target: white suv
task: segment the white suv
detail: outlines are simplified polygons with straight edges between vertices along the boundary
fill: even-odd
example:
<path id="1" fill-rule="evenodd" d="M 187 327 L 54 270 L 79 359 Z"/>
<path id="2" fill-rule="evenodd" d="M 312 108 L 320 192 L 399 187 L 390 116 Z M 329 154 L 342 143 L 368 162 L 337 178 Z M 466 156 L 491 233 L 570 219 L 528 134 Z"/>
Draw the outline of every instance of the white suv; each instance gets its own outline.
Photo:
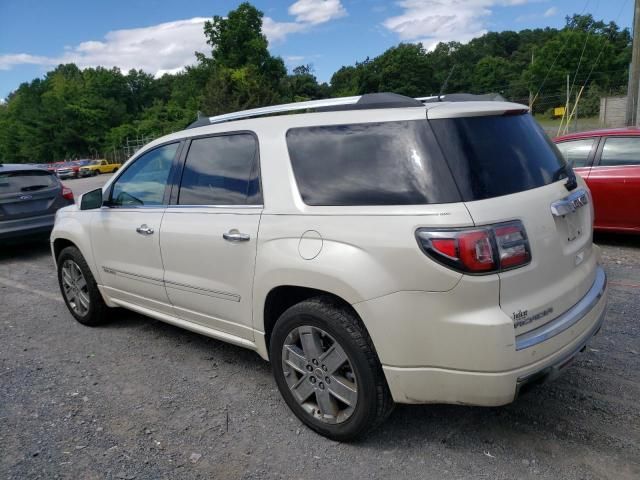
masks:
<path id="1" fill-rule="evenodd" d="M 62 293 L 73 316 L 84 325 L 99 325 L 109 317 L 109 307 L 123 307 L 254 351 L 272 363 L 275 380 L 287 404 L 302 421 L 322 435 L 347 441 L 381 423 L 396 403 L 447 403 L 494 406 L 511 403 L 526 386 L 553 376 L 571 361 L 603 324 L 606 302 L 606 275 L 598 263 L 600 249 L 592 244 L 593 206 L 585 183 L 574 175 L 523 105 L 492 101 L 421 101 L 385 93 L 251 110 L 207 119 L 188 129 L 158 139 L 140 150 L 103 188 L 84 194 L 76 205 L 59 210 L 51 240 Z M 315 108 L 311 113 L 265 117 L 264 114 Z"/>

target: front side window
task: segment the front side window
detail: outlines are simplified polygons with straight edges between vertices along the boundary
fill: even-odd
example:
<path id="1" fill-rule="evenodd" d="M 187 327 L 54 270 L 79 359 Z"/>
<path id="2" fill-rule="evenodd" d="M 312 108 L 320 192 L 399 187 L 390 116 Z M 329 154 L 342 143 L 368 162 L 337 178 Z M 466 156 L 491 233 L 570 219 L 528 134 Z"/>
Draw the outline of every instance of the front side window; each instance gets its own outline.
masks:
<path id="1" fill-rule="evenodd" d="M 261 203 L 261 199 L 257 161 L 257 144 L 254 136 L 249 134 L 233 134 L 194 139 L 191 142 L 184 167 L 177 204 L 184 205 L 256 205 Z"/>
<path id="2" fill-rule="evenodd" d="M 111 205 L 131 207 L 144 206 L 158 206 L 163 204 L 165 191 L 172 163 L 178 148 L 178 142 L 159 147 L 142 155 L 131 164 L 114 183 L 111 198 Z"/>
<path id="3" fill-rule="evenodd" d="M 600 165 L 605 166 L 640 165 L 640 137 L 611 137 L 606 139 L 604 145 L 601 157 Z"/>
<path id="4" fill-rule="evenodd" d="M 590 154 L 596 140 L 595 138 L 590 138 L 588 139 L 574 140 L 562 142 L 557 144 L 558 149 L 568 163 L 573 167 L 583 167 L 588 166 L 588 162 Z"/>

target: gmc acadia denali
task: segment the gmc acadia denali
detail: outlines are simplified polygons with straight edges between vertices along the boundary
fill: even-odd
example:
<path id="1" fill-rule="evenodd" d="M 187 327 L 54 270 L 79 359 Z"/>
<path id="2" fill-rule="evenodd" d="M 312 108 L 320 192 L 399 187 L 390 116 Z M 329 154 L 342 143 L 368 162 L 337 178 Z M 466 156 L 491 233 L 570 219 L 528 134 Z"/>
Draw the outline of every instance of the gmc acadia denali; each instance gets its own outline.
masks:
<path id="1" fill-rule="evenodd" d="M 575 175 L 523 105 L 498 101 L 448 101 L 447 97 L 413 99 L 391 94 L 375 94 L 261 108 L 202 119 L 186 130 L 157 139 L 140 150 L 100 189 L 84 194 L 76 204 L 59 210 L 51 239 L 62 295 L 72 315 L 82 324 L 96 326 L 108 320 L 110 307 L 121 307 L 255 351 L 272 364 L 275 380 L 286 403 L 306 426 L 337 441 L 353 439 L 384 421 L 395 403 L 446 403 L 491 406 L 511 403 L 526 386 L 557 375 L 599 330 L 604 320 L 607 294 L 605 271 L 598 265 L 599 249 L 592 242 L 593 209 L 589 189 Z"/>

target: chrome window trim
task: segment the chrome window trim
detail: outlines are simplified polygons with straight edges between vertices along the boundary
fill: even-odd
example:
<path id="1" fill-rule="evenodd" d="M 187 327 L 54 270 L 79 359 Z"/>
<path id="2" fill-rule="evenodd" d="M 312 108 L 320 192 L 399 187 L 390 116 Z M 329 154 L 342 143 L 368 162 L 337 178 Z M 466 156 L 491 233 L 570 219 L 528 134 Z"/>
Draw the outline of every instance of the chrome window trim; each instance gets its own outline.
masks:
<path id="1" fill-rule="evenodd" d="M 516 352 L 541 343 L 565 331 L 577 323 L 594 308 L 604 295 L 607 283 L 607 277 L 603 268 L 599 266 L 596 272 L 596 276 L 593 284 L 588 292 L 580 301 L 567 311 L 553 320 L 542 326 L 520 335 L 516 336 Z"/>
<path id="2" fill-rule="evenodd" d="M 166 206 L 166 209 L 202 209 L 200 208 L 209 209 L 207 208 L 214 209 L 260 209 L 264 208 L 264 205 L 245 205 L 239 204 L 241 205 L 170 205 Z"/>
<path id="3" fill-rule="evenodd" d="M 162 210 L 164 211 L 167 207 L 167 205 L 149 205 L 131 206 L 109 205 L 103 205 L 102 209 L 108 210 L 110 209 L 114 209 L 122 211 L 133 210 L 149 210 L 151 209 Z"/>

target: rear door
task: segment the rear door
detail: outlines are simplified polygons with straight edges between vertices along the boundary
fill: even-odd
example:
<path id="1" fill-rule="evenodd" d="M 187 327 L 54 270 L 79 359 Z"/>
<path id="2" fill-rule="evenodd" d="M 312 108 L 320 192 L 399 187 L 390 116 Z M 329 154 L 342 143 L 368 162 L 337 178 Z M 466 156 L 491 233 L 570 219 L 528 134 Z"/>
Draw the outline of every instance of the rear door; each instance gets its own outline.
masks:
<path id="1" fill-rule="evenodd" d="M 3 173 L 0 168 L 0 221 L 11 220 L 48 215 L 53 216 L 58 209 L 69 204 L 61 195 L 62 186 L 55 175 L 45 170 L 12 170 Z"/>
<path id="2" fill-rule="evenodd" d="M 592 213 L 584 180 L 575 178 L 560 154 L 529 114 L 431 120 L 431 124 L 449 163 L 466 205 L 476 225 L 485 225 L 520 219 L 525 228 L 531 251 L 531 262 L 525 266 L 500 273 L 500 305 L 504 312 L 513 319 L 517 334 L 523 333 L 547 322 L 571 307 L 588 291 L 595 278 L 595 256 L 592 250 Z"/>
<path id="3" fill-rule="evenodd" d="M 196 138 L 189 143 L 179 189 L 172 193 L 171 205 L 167 209 L 162 222 L 160 241 L 164 265 L 164 279 L 168 296 L 179 317 L 243 339 L 253 340 L 252 319 L 252 296 L 258 229 L 262 210 L 262 199 L 258 171 L 258 146 L 256 137 L 248 132 Z"/>
<path id="4" fill-rule="evenodd" d="M 617 230 L 640 230 L 640 136 L 630 137 L 616 137 L 603 138 L 596 163 L 592 169 L 588 182 L 594 199 L 595 213 L 595 223 L 597 228 Z"/>

